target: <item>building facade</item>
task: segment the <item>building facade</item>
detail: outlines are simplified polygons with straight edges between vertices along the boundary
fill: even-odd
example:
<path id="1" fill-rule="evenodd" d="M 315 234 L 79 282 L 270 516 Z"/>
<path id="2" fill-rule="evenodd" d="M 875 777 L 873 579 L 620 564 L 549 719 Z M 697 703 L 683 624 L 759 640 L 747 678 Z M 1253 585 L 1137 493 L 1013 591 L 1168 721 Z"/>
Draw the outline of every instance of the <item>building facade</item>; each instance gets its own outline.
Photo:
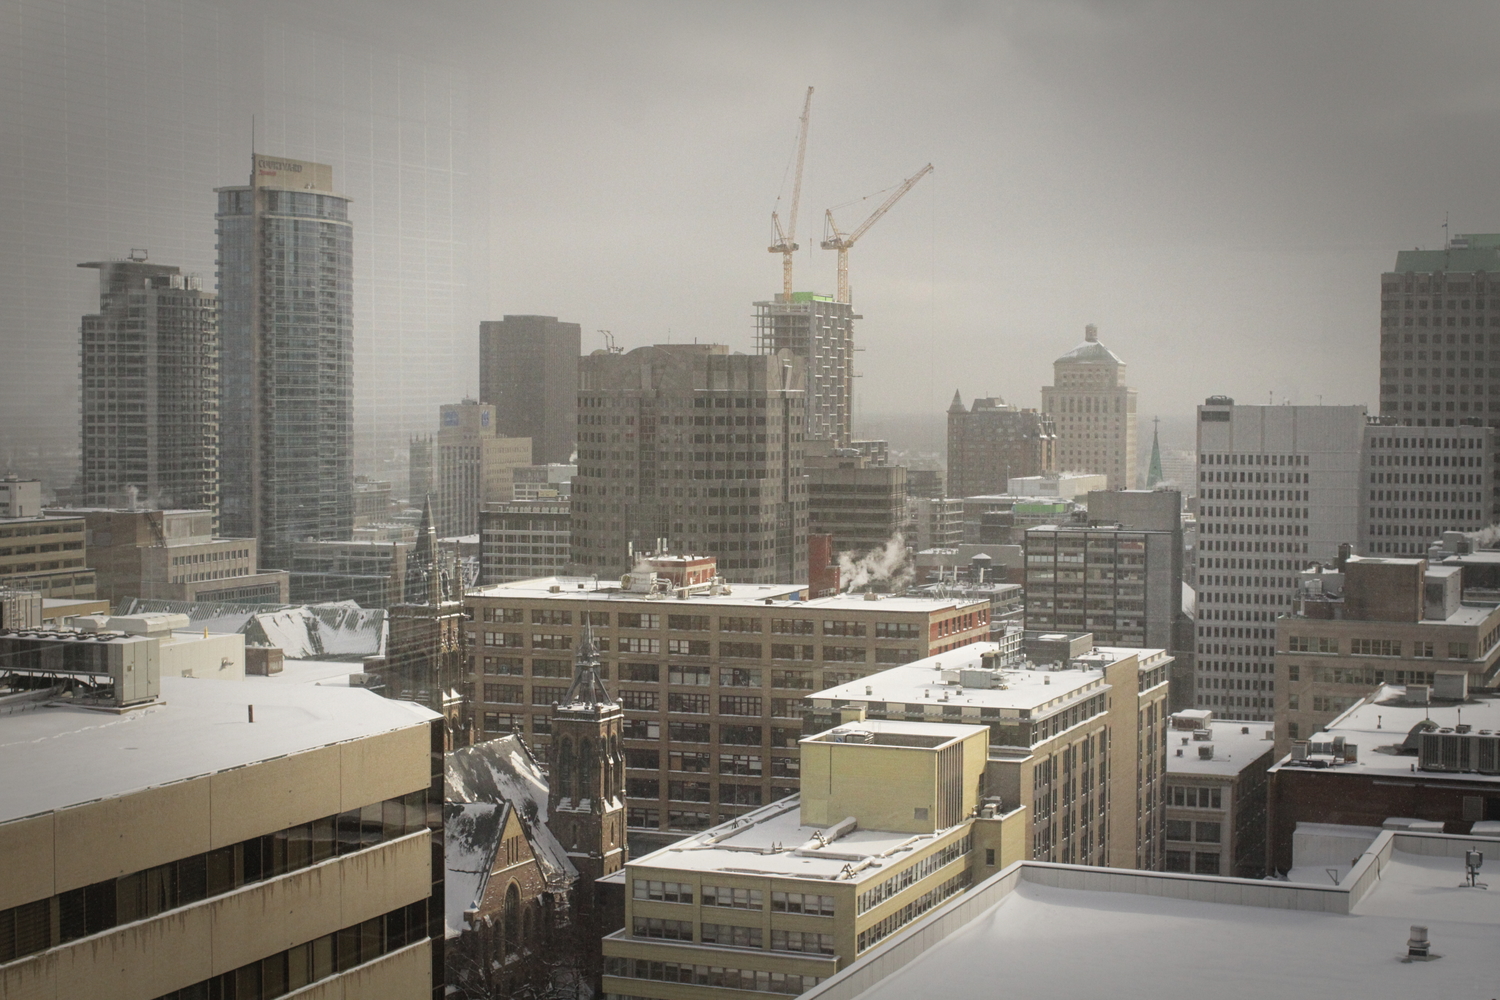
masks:
<path id="1" fill-rule="evenodd" d="M 774 300 L 755 303 L 756 343 L 758 352 L 769 356 L 784 351 L 801 360 L 806 374 L 805 436 L 809 440 L 829 440 L 837 447 L 851 447 L 852 436 L 853 338 L 853 321 L 858 318 L 850 304 L 836 302 L 832 296 L 809 292 L 793 293 L 791 303 L 778 294 Z"/>
<path id="2" fill-rule="evenodd" d="M 807 484 L 803 467 L 805 402 L 802 365 L 792 355 L 731 355 L 723 345 L 672 344 L 639 348 L 624 355 L 598 351 L 581 361 L 579 383 L 579 461 L 572 494 L 572 569 L 580 575 L 614 576 L 633 568 L 635 555 L 655 551 L 663 541 L 674 551 L 712 554 L 726 580 L 764 584 L 802 578 L 807 566 Z"/>
<path id="3" fill-rule="evenodd" d="M 963 542 L 963 503 L 957 498 L 917 496 L 909 498 L 908 505 L 912 512 L 912 520 L 916 525 L 914 543 L 918 551 L 936 548 L 953 548 Z"/>
<path id="4" fill-rule="evenodd" d="M 1136 486 L 1137 468 L 1136 390 L 1124 384 L 1126 365 L 1098 340 L 1096 326 L 1087 325 L 1084 342 L 1054 362 L 1054 384 L 1041 388 L 1042 410 L 1056 430 L 1057 469 L 1106 475 L 1108 489 L 1132 489 Z"/>
<path id="5" fill-rule="evenodd" d="M 488 504 L 509 502 L 512 498 L 514 470 L 530 466 L 533 444 L 529 438 L 503 436 L 499 433 L 496 406 L 467 399 L 462 403 L 441 406 L 440 427 L 434 441 L 434 510 L 437 533 L 443 537 L 470 535 L 479 532 L 479 512 Z"/>
<path id="6" fill-rule="evenodd" d="M 1363 406 L 1236 406 L 1229 397 L 1214 396 L 1198 407 L 1199 480 L 1195 707 L 1212 707 L 1219 718 L 1269 721 L 1274 703 L 1275 620 L 1292 608 L 1298 571 L 1314 562 L 1332 563 L 1341 545 L 1352 544 L 1359 531 L 1361 450 L 1366 416 Z"/>
<path id="7" fill-rule="evenodd" d="M 0 518 L 0 588 L 36 591 L 44 598 L 94 598 L 96 591 L 96 572 L 86 564 L 86 526 L 82 517 L 74 515 L 44 515 L 39 512 L 35 516 Z"/>
<path id="8" fill-rule="evenodd" d="M 1010 479 L 1041 475 L 1057 469 L 1055 426 L 1050 417 L 1035 410 L 1020 410 L 996 397 L 975 399 L 971 408 L 966 408 L 956 391 L 947 417 L 947 469 L 948 495 L 959 498 L 1004 494 Z"/>
<path id="9" fill-rule="evenodd" d="M 581 339 L 580 324 L 561 322 L 554 316 L 508 315 L 501 320 L 480 323 L 480 402 L 495 405 L 499 433 L 507 437 L 532 439 L 532 455 L 529 464 L 572 463 L 577 439 L 577 393 Z"/>
<path id="10" fill-rule="evenodd" d="M 1263 726 L 1249 726 L 1213 720 L 1211 711 L 1190 710 L 1171 715 L 1168 734 L 1166 794 L 1165 871 L 1257 879 L 1265 876 L 1269 769 L 1276 759 L 1269 731 Z"/>
<path id="11" fill-rule="evenodd" d="M 218 266 L 222 343 L 220 426 L 221 530 L 233 537 L 257 537 L 265 566 L 289 569 L 295 545 L 307 540 L 347 540 L 353 527 L 353 235 L 348 213 L 349 199 L 334 192 L 332 168 L 328 165 L 256 155 L 249 186 L 218 188 Z"/>
<path id="12" fill-rule="evenodd" d="M 353 600 L 363 608 L 385 608 L 403 601 L 407 576 L 407 561 L 414 543 L 403 541 L 354 540 L 350 541 L 301 541 L 293 547 L 289 581 L 291 600 L 296 603 L 320 603 Z"/>
<path id="13" fill-rule="evenodd" d="M 1102 646 L 1175 648 L 1173 630 L 1182 611 L 1181 586 L 1182 546 L 1180 532 L 1137 530 L 1111 525 L 1051 525 L 1029 528 L 1025 533 L 1025 560 L 1026 626 L 1034 631 L 1091 632 Z"/>
<path id="14" fill-rule="evenodd" d="M 82 417 L 80 499 L 86 505 L 118 505 L 137 502 L 160 507 L 217 509 L 219 497 L 219 378 L 220 352 L 217 295 L 202 290 L 195 275 L 183 275 L 178 267 L 148 263 L 143 252 L 134 252 L 130 260 L 89 262 L 78 266 L 99 270 L 99 313 L 83 316 L 81 331 Z"/>
<path id="15" fill-rule="evenodd" d="M 835 597 L 804 601 L 803 585 L 725 585 L 715 582 L 710 561 L 706 582 L 675 583 L 653 573 L 631 574 L 632 590 L 586 577 L 547 578 L 471 591 L 465 599 L 472 621 L 470 681 L 480 730 L 492 737 L 516 732 L 538 749 L 555 742 L 551 706 L 563 699 L 577 646 L 589 628 L 601 655 L 600 673 L 622 705 L 628 827 L 635 831 L 686 832 L 703 829 L 797 791 L 799 774 L 796 741 L 802 731 L 802 699 L 812 691 L 989 637 L 988 600 Z"/>
<path id="16" fill-rule="evenodd" d="M 1023 649 L 988 642 L 926 658 L 809 695 L 807 731 L 818 732 L 854 706 L 872 720 L 932 721 L 983 726 L 989 729 L 985 795 L 998 797 L 1000 809 L 1024 808 L 1026 856 L 1034 860 L 1155 870 L 1163 864 L 1168 670 L 1172 659 L 1165 650 L 1095 649 L 1088 634 L 1027 633 Z"/>
<path id="17" fill-rule="evenodd" d="M 832 535 L 836 551 L 862 553 L 885 546 L 902 530 L 906 513 L 906 469 L 899 466 L 876 466 L 851 449 L 834 449 L 832 454 L 807 458 L 808 522 L 810 533 Z"/>
<path id="18" fill-rule="evenodd" d="M 480 568 L 478 584 L 482 586 L 559 575 L 566 572 L 570 554 L 570 503 L 565 500 L 532 500 L 494 506 L 480 513 Z"/>
<path id="19" fill-rule="evenodd" d="M 1359 554 L 1374 556 L 1422 556 L 1446 531 L 1477 532 L 1489 525 L 1495 466 L 1493 428 L 1469 425 L 1415 427 L 1400 424 L 1394 416 L 1372 417 L 1365 429 L 1361 474 Z"/>

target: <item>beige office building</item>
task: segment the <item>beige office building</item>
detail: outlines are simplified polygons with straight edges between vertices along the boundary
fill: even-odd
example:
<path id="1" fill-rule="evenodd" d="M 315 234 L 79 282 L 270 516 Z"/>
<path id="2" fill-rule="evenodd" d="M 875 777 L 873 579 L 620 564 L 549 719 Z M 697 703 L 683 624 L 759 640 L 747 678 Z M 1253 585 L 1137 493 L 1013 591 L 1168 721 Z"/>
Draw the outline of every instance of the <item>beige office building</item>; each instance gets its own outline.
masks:
<path id="1" fill-rule="evenodd" d="M 602 657 L 601 672 L 623 707 L 628 825 L 634 831 L 696 832 L 796 792 L 800 773 L 796 742 L 802 735 L 802 700 L 810 691 L 856 680 L 878 670 L 989 638 L 989 600 L 978 598 L 880 598 L 850 594 L 805 601 L 806 584 L 726 585 L 717 577 L 711 558 L 675 557 L 656 561 L 652 571 L 630 575 L 628 585 L 576 577 L 552 577 L 482 588 L 468 594 L 473 712 L 483 739 L 518 732 L 536 749 L 551 743 L 552 705 L 562 699 L 573 676 L 575 651 L 585 627 L 590 628 Z"/>
<path id="2" fill-rule="evenodd" d="M 1052 420 L 1056 434 L 1056 468 L 1061 471 L 1093 473 L 1107 476 L 1107 489 L 1134 489 L 1136 480 L 1137 431 L 1136 422 L 1136 390 L 1125 385 L 1125 363 L 1099 341 L 1095 325 L 1086 326 L 1085 341 L 1054 362 L 1054 385 L 1042 387 L 1042 412 Z"/>
<path id="3" fill-rule="evenodd" d="M 57 695 L 58 672 L 8 675 L 9 694 L 32 709 L 0 718 L 6 765 L 0 777 L 0 992 L 6 998 L 108 997 L 119 1000 L 281 996 L 429 998 L 442 983 L 442 871 L 430 863 L 442 855 L 440 754 L 431 753 L 442 723 L 428 710 L 349 688 L 161 677 L 149 669 L 152 640 L 142 635 L 76 643 L 94 651 L 94 683 Z"/>
<path id="4" fill-rule="evenodd" d="M 96 574 L 87 564 L 85 548 L 85 522 L 80 516 L 50 516 L 37 513 L 16 517 L 0 517 L 0 585 L 6 588 L 35 591 L 47 599 L 78 598 L 95 598 Z"/>
<path id="5" fill-rule="evenodd" d="M 1012 803 L 997 808 L 986 790 L 986 728 L 977 725 L 863 721 L 856 710 L 845 725 L 801 740 L 805 791 L 629 863 L 611 880 L 624 884 L 625 927 L 604 939 L 606 998 L 643 997 L 691 1000 L 750 994 L 793 996 L 818 985 L 921 915 L 1024 856 L 1024 809 Z"/>
<path id="6" fill-rule="evenodd" d="M 1175 713 L 1170 717 L 1167 753 L 1165 853 L 1164 871 L 1261 879 L 1265 874 L 1269 770 L 1274 761 L 1272 730 L 1264 726 L 1214 719 L 1210 711 L 1194 709 Z"/>
<path id="7" fill-rule="evenodd" d="M 528 437 L 501 437 L 495 404 L 466 400 L 458 404 L 445 405 L 440 408 L 440 429 L 434 440 L 434 503 L 435 526 L 439 537 L 473 535 L 479 533 L 479 514 L 489 503 L 509 503 L 513 498 L 514 471 L 531 465 L 532 441 Z M 414 505 L 420 506 L 423 498 L 413 497 Z"/>

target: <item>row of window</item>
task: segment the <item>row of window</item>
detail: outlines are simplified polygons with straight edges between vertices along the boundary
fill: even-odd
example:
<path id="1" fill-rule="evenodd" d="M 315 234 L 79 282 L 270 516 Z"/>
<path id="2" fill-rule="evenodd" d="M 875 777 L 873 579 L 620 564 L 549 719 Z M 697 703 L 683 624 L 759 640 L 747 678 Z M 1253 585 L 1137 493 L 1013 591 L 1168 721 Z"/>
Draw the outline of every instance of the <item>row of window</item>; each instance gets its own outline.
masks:
<path id="1" fill-rule="evenodd" d="M 966 870 L 926 893 L 862 931 L 858 934 L 856 950 L 862 952 L 949 897 L 967 888 L 972 879 L 971 873 Z"/>
<path id="2" fill-rule="evenodd" d="M 874 622 L 839 620 L 821 620 L 821 635 L 864 638 L 870 634 L 870 624 L 875 638 L 912 639 L 921 637 L 921 625 L 908 622 Z M 481 620 L 486 623 L 503 624 L 570 625 L 574 623 L 574 611 L 567 609 L 530 609 L 486 606 L 481 611 Z M 670 614 L 665 616 L 668 630 L 704 632 L 713 630 L 713 620 L 709 615 L 689 614 Z M 659 630 L 664 616 L 654 613 L 618 612 L 616 616 L 618 628 Z M 774 634 L 815 635 L 819 624 L 816 620 L 771 618 L 769 631 Z M 760 634 L 765 626 L 764 620 L 757 617 L 728 616 L 718 619 L 718 631 Z M 610 626 L 610 612 L 578 612 L 579 624 L 602 627 Z"/>
<path id="3" fill-rule="evenodd" d="M 1349 645 L 1349 655 L 1402 657 L 1405 645 L 1398 639 L 1351 638 Z M 1327 654 L 1340 654 L 1341 643 L 1337 637 L 1307 636 L 1292 635 L 1288 639 L 1288 651 L 1293 652 Z M 1410 655 L 1414 658 L 1435 658 L 1435 644 L 1431 641 L 1413 640 Z M 1470 655 L 1470 644 L 1466 642 L 1448 642 L 1446 646 L 1448 659 L 1468 659 Z"/>
<path id="4" fill-rule="evenodd" d="M 722 988 L 796 995 L 806 991 L 821 983 L 825 977 L 691 964 L 625 958 L 612 956 L 605 959 L 605 974 L 617 977 L 680 983 Z"/>
<path id="5" fill-rule="evenodd" d="M 969 853 L 972 848 L 973 834 L 969 833 L 937 852 L 906 868 L 858 895 L 855 911 L 861 914 Z"/>

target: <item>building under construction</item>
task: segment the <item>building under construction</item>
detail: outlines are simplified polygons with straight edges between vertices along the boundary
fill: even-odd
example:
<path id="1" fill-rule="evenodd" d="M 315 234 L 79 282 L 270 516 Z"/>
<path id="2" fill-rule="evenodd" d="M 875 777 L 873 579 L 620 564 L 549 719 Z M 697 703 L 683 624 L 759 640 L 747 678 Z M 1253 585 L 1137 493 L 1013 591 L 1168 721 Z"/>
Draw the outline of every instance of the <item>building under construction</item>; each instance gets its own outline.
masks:
<path id="1" fill-rule="evenodd" d="M 849 303 L 835 301 L 833 296 L 809 292 L 796 292 L 791 295 L 777 294 L 773 300 L 756 302 L 756 348 L 762 355 L 786 351 L 805 361 L 807 376 L 806 438 L 833 441 L 836 447 L 848 447 L 852 434 L 853 321 L 858 318 Z"/>

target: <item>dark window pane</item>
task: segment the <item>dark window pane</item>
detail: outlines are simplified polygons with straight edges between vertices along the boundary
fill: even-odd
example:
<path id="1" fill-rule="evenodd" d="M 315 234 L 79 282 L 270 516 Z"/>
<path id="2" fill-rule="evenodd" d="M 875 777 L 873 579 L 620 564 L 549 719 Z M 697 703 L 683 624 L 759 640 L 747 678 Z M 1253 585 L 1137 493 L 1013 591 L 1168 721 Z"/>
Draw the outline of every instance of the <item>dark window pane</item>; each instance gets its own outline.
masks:
<path id="1" fill-rule="evenodd" d="M 261 997 L 270 998 L 282 996 L 287 992 L 288 969 L 287 964 L 287 956 L 285 952 L 267 957 L 261 961 Z"/>
<path id="2" fill-rule="evenodd" d="M 231 846 L 212 851 L 207 854 L 207 891 L 210 896 L 218 895 L 231 890 L 235 887 L 235 864 L 234 860 L 235 848 Z"/>
<path id="3" fill-rule="evenodd" d="M 21 956 L 44 950 L 51 946 L 51 907 L 49 898 L 15 907 L 15 955 Z"/>
<path id="4" fill-rule="evenodd" d="M 308 985 L 312 980 L 312 944 L 303 944 L 288 950 L 288 988 L 293 990 Z"/>
<path id="5" fill-rule="evenodd" d="M 360 815 L 357 809 L 338 814 L 337 824 L 338 853 L 342 855 L 358 850 L 360 846 Z"/>
<path id="6" fill-rule="evenodd" d="M 335 944 L 334 935 L 326 935 L 315 940 L 311 944 L 311 980 L 315 982 L 333 975 L 335 968 L 334 954 Z"/>
<path id="7" fill-rule="evenodd" d="M 86 890 L 82 888 L 61 893 L 59 897 L 59 927 L 60 941 L 65 943 L 88 934 L 86 916 Z"/>
<path id="8" fill-rule="evenodd" d="M 342 972 L 360 963 L 359 949 L 360 935 L 358 926 L 338 931 L 336 935 L 336 963 L 338 972 Z"/>
<path id="9" fill-rule="evenodd" d="M 97 933 L 115 925 L 117 910 L 116 896 L 117 892 L 116 880 L 110 879 L 85 887 L 85 906 L 86 934 Z"/>
<path id="10" fill-rule="evenodd" d="M 181 860 L 177 864 L 178 871 L 177 880 L 177 905 L 184 905 L 202 900 L 207 897 L 207 855 L 199 854 Z"/>
<path id="11" fill-rule="evenodd" d="M 371 847 L 381 842 L 384 834 L 383 811 L 382 804 L 377 802 L 364 806 L 361 811 L 361 843 L 363 847 Z"/>
<path id="12" fill-rule="evenodd" d="M 306 867 L 311 863 L 312 851 L 312 824 L 303 824 L 291 828 L 287 831 L 286 844 L 286 871 L 294 871 Z"/>
<path id="13" fill-rule="evenodd" d="M 336 818 L 331 816 L 314 821 L 311 825 L 311 834 L 312 850 L 311 859 L 312 863 L 317 863 L 334 856 L 336 844 L 335 831 Z"/>
<path id="14" fill-rule="evenodd" d="M 139 919 L 145 915 L 145 898 L 144 873 L 134 873 L 116 879 L 116 924 L 123 924 Z"/>
<path id="15" fill-rule="evenodd" d="M 399 838 L 407 832 L 405 828 L 405 812 L 404 801 L 398 800 L 386 800 L 381 804 L 383 823 L 383 839 L 388 840 Z"/>

